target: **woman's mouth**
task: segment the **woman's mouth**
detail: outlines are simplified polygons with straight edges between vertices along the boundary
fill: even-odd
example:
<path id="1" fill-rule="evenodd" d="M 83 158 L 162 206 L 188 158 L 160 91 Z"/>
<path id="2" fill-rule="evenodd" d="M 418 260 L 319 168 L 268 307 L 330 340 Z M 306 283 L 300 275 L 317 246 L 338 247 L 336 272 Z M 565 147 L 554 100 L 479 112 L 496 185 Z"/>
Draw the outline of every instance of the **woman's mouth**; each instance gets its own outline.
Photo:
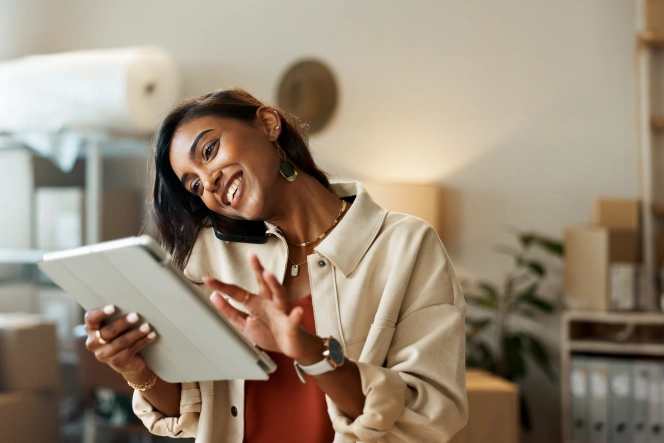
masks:
<path id="1" fill-rule="evenodd" d="M 238 190 L 243 178 L 243 176 L 241 173 L 231 178 L 230 184 L 228 187 L 225 197 L 227 204 L 233 207 L 234 200 L 239 196 Z"/>

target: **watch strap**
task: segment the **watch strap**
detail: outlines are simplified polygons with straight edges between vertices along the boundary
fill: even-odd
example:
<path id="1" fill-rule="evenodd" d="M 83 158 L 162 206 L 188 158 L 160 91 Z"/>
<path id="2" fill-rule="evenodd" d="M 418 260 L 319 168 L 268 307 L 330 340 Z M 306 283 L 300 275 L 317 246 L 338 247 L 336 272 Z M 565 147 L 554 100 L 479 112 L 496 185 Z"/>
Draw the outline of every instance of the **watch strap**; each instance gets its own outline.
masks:
<path id="1" fill-rule="evenodd" d="M 300 364 L 296 361 L 294 361 L 294 365 L 297 373 L 300 379 L 304 383 L 306 383 L 303 373 L 310 375 L 318 375 L 326 373 L 332 371 L 334 368 L 326 358 L 314 364 L 306 366 Z"/>

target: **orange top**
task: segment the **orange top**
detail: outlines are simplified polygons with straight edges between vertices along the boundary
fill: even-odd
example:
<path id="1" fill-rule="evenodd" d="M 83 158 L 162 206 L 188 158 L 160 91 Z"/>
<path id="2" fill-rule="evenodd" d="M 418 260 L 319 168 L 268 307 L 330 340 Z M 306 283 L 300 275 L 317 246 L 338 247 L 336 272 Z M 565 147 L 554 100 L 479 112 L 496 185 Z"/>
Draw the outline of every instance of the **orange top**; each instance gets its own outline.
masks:
<path id="1" fill-rule="evenodd" d="M 331 443 L 334 439 L 334 431 L 328 414 L 324 393 L 310 377 L 306 375 L 307 383 L 303 384 L 298 377 L 293 365 L 293 359 L 279 353 L 267 352 L 277 365 L 277 369 L 267 381 L 253 380 L 245 381 L 245 431 L 244 443 Z M 304 310 L 302 324 L 308 331 L 316 331 L 311 296 L 309 295 L 290 304 L 291 309 L 300 305 Z"/>

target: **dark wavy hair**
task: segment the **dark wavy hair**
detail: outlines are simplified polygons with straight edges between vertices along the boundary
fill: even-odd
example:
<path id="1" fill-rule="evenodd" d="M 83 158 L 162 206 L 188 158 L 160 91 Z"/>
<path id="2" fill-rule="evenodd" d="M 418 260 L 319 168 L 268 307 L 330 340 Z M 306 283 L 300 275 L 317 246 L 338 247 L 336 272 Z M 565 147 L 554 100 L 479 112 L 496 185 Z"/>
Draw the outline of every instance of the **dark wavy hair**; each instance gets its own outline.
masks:
<path id="1" fill-rule="evenodd" d="M 216 91 L 196 98 L 186 100 L 173 109 L 164 119 L 154 139 L 154 162 L 152 166 L 154 180 L 148 207 L 148 215 L 143 231 L 155 237 L 165 250 L 171 254 L 175 265 L 181 269 L 185 267 L 197 236 L 202 228 L 210 225 L 210 212 L 199 197 L 187 191 L 172 169 L 169 158 L 171 142 L 176 130 L 182 125 L 196 118 L 207 116 L 230 118 L 251 125 L 255 122 L 256 112 L 260 107 L 265 105 L 245 91 L 238 89 Z M 306 127 L 300 123 L 298 119 L 282 110 L 278 110 L 283 124 L 278 141 L 290 160 L 304 172 L 312 176 L 329 189 L 329 181 L 327 176 L 315 163 L 308 147 L 306 139 Z M 241 221 L 219 216 L 223 225 L 231 229 L 242 230 Z"/>

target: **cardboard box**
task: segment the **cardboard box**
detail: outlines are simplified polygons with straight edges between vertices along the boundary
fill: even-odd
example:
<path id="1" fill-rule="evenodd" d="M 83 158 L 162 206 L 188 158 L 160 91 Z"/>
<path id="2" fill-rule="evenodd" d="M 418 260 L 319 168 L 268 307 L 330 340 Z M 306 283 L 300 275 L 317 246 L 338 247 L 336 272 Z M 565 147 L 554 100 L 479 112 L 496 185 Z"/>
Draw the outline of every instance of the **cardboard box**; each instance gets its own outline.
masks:
<path id="1" fill-rule="evenodd" d="M 58 396 L 55 390 L 32 391 L 4 392 L 0 394 L 0 440 L 9 443 L 56 443 L 60 441 Z"/>
<path id="2" fill-rule="evenodd" d="M 616 230 L 594 226 L 583 226 L 567 229 L 565 233 L 565 292 L 567 304 L 571 309 L 610 310 L 611 306 L 611 263 L 623 263 L 637 265 L 641 264 L 641 247 L 640 232 L 636 230 Z M 640 303 L 637 296 L 634 305 L 640 309 Z M 621 298 L 614 294 L 613 299 Z"/>
<path id="3" fill-rule="evenodd" d="M 74 248 L 86 243 L 85 234 L 85 194 L 82 188 L 74 187 L 41 187 L 36 190 L 36 231 L 35 235 L 37 248 L 45 250 L 58 250 Z M 142 219 L 142 215 L 137 213 L 138 199 L 136 192 L 129 190 L 109 190 L 104 192 L 102 204 L 100 242 L 135 235 L 139 232 Z"/>
<path id="4" fill-rule="evenodd" d="M 640 230 L 641 205 L 639 200 L 630 199 L 597 198 L 594 202 L 592 221 L 592 225 L 616 229 Z"/>
<path id="5" fill-rule="evenodd" d="M 655 35 L 656 36 L 664 36 L 664 0 L 646 0 L 645 5 L 645 13 L 646 31 Z"/>
<path id="6" fill-rule="evenodd" d="M 44 285 L 35 287 L 39 306 L 38 312 L 45 318 L 56 324 L 56 332 L 60 350 L 69 351 L 75 351 L 75 346 L 74 337 L 73 333 L 74 327 L 84 322 L 84 314 L 83 310 L 73 298 L 63 290 L 56 286 L 48 286 Z"/>
<path id="7" fill-rule="evenodd" d="M 33 313 L 37 312 L 38 306 L 36 295 L 36 285 L 31 283 L 24 283 L 16 282 L 14 283 L 4 283 L 0 284 L 0 313 L 10 313 L 14 312 Z"/>
<path id="8" fill-rule="evenodd" d="M 57 349 L 56 326 L 39 315 L 33 314 L 0 314 L 0 389 L 9 391 L 31 389 L 57 389 L 60 384 Z"/>
<path id="9" fill-rule="evenodd" d="M 486 442 L 517 443 L 519 439 L 520 424 L 519 419 L 519 393 L 517 385 L 486 372 L 474 370 L 468 370 L 466 374 L 466 381 L 469 406 L 469 418 L 466 426 L 454 436 L 450 443 L 467 443 Z"/>

